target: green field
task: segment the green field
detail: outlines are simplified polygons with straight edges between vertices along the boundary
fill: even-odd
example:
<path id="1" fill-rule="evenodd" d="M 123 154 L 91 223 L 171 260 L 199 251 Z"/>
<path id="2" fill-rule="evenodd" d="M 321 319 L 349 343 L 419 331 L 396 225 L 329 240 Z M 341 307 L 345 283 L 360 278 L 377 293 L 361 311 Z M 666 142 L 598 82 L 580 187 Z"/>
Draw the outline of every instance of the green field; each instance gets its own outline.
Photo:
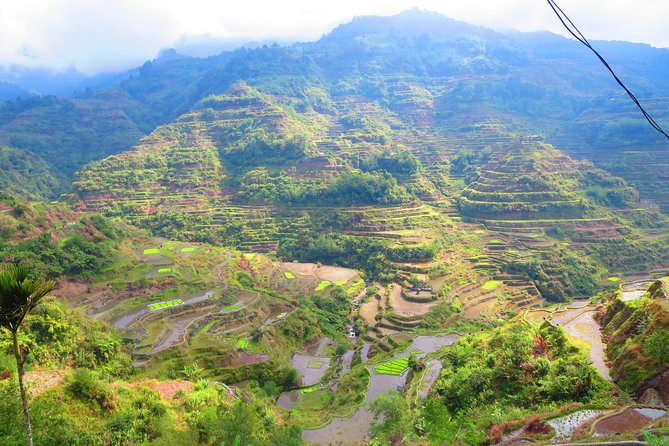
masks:
<path id="1" fill-rule="evenodd" d="M 390 361 L 377 365 L 373 367 L 374 371 L 378 374 L 383 374 L 397 376 L 401 375 L 408 367 L 409 357 L 415 354 L 422 353 L 417 350 L 412 352 L 405 357 L 401 358 L 396 358 Z"/>
<path id="2" fill-rule="evenodd" d="M 151 304 L 146 307 L 151 311 L 154 311 L 184 304 L 183 300 L 179 299 L 175 299 L 175 300 Z"/>
<path id="3" fill-rule="evenodd" d="M 334 281 L 333 283 L 338 286 L 342 286 L 346 284 L 348 282 L 344 280 L 340 280 L 342 281 Z"/>
<path id="4" fill-rule="evenodd" d="M 309 387 L 301 389 L 300 390 L 299 392 L 302 394 L 307 394 L 312 393 L 321 389 L 321 387 L 319 386 L 311 386 L 313 387 Z"/>
<path id="5" fill-rule="evenodd" d="M 145 249 L 143 252 L 144 255 L 152 255 L 161 253 L 159 248 L 148 248 L 150 249 Z"/>
<path id="6" fill-rule="evenodd" d="M 296 277 L 293 273 L 289 271 L 285 271 L 284 274 L 285 278 L 290 279 L 295 279 Z"/>
<path id="7" fill-rule="evenodd" d="M 245 307 L 242 305 L 231 305 L 224 307 L 222 312 L 227 313 L 243 309 Z"/>
<path id="8" fill-rule="evenodd" d="M 172 268 L 168 267 L 166 268 L 159 268 L 157 271 L 157 273 L 163 274 L 172 272 Z"/>
<path id="9" fill-rule="evenodd" d="M 245 349 L 247 348 L 249 343 L 248 339 L 244 338 L 237 340 L 235 347 L 236 346 L 237 349 Z"/>
<path id="10" fill-rule="evenodd" d="M 613 282 L 617 282 L 621 280 L 619 277 L 610 277 L 606 280 Z"/>
<path id="11" fill-rule="evenodd" d="M 331 282 L 326 280 L 322 280 L 315 289 L 315 291 L 321 291 L 331 285 Z"/>
<path id="12" fill-rule="evenodd" d="M 492 280 L 484 283 L 484 284 L 481 288 L 486 291 L 491 291 L 495 289 L 500 285 L 502 284 L 502 281 Z"/>
<path id="13" fill-rule="evenodd" d="M 191 253 L 195 251 L 195 248 L 193 247 L 185 247 L 187 248 L 183 248 L 179 251 L 182 253 Z"/>

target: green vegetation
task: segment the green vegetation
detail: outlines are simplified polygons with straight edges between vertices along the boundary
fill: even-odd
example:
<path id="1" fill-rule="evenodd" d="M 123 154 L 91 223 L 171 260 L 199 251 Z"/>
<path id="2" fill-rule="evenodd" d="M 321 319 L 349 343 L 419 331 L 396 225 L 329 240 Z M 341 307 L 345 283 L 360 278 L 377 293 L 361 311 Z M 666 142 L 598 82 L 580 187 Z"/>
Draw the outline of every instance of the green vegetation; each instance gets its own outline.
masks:
<path id="1" fill-rule="evenodd" d="M 223 312 L 226 313 L 231 312 L 238 311 L 244 308 L 244 306 L 242 305 L 228 305 L 230 306 L 226 306 L 223 308 Z"/>
<path id="2" fill-rule="evenodd" d="M 55 288 L 56 283 L 52 281 L 47 282 L 30 278 L 30 272 L 27 268 L 20 266 L 14 266 L 7 269 L 0 270 L 0 327 L 11 335 L 12 345 L 12 351 L 17 366 L 19 386 L 28 446 L 33 446 L 33 437 L 27 396 L 24 381 L 26 355 L 19 343 L 19 331 L 22 327 L 25 319 L 39 304 L 42 299 Z"/>
<path id="3" fill-rule="evenodd" d="M 487 291 L 491 291 L 495 289 L 501 285 L 502 283 L 501 281 L 493 280 L 488 280 L 490 281 L 486 281 L 482 286 L 481 289 Z"/>
<path id="4" fill-rule="evenodd" d="M 315 291 L 323 291 L 323 290 L 331 285 L 331 282 L 326 280 L 321 280 L 315 289 Z"/>
<path id="5" fill-rule="evenodd" d="M 151 311 L 154 311 L 184 304 L 183 300 L 179 299 L 174 300 L 151 304 L 146 307 Z"/>
<path id="6" fill-rule="evenodd" d="M 399 358 L 399 357 L 387 362 L 376 365 L 373 368 L 376 374 L 383 374 L 399 376 L 409 367 L 409 363 L 411 356 L 422 352 L 416 350 L 409 353 L 407 356 Z"/>
<path id="7" fill-rule="evenodd" d="M 669 312 L 663 302 L 666 298 L 663 290 L 661 281 L 656 281 L 649 287 L 646 296 L 634 301 L 624 302 L 619 299 L 615 299 L 608 305 L 606 313 L 601 320 L 603 332 L 610 338 L 607 344 L 607 356 L 611 362 L 611 375 L 626 391 L 639 393 L 646 389 L 641 386 L 646 382 L 661 374 L 669 365 L 669 351 L 666 343 L 669 339 Z"/>
<path id="8" fill-rule="evenodd" d="M 322 426 L 333 418 L 350 416 L 364 403 L 372 372 L 408 380 L 403 388 L 383 394 L 369 406 L 376 418 L 371 428 L 372 445 L 431 444 L 475 445 L 493 443 L 493 434 L 539 413 L 566 410 L 573 404 L 626 403 L 656 385 L 668 365 L 666 301 L 655 284 L 640 300 L 607 302 L 607 292 L 634 275 L 659 275 L 669 258 L 668 220 L 669 192 L 661 167 L 669 164 L 669 155 L 603 82 L 586 83 L 600 68 L 583 61 L 569 42 L 554 36 L 504 36 L 418 10 L 393 17 L 359 18 L 313 43 L 241 49 L 208 58 L 181 57 L 173 52 L 70 98 L 37 97 L 0 104 L 0 197 L 0 264 L 26 266 L 33 276 L 59 280 L 58 302 L 48 299 L 27 317 L 19 339 L 27 373 L 58 373 L 51 388 L 36 387 L 31 405 L 36 443 L 96 446 L 110 444 L 299 445 L 301 428 Z M 614 393 L 560 329 L 541 322 L 576 297 L 608 305 L 601 321 L 613 378 L 622 391 Z M 0 335 L 0 444 L 23 444 L 14 344 L 8 335 Z M 415 354 L 392 359 L 410 333 L 456 332 L 476 333 L 431 356 L 445 366 L 426 401 L 415 404 L 425 365 Z M 654 102 L 659 121 L 668 117 L 661 97 L 667 83 L 657 50 L 612 42 L 609 50 L 637 63 L 627 74 Z M 277 407 L 277 394 L 300 387 L 290 359 L 294 352 L 309 350 L 326 337 L 337 345 L 324 348 L 333 365 L 322 380 L 339 384 L 304 388 L 291 411 Z M 303 265 L 286 272 L 294 261 L 358 269 L 360 276 L 346 282 Z M 360 343 L 372 343 L 371 369 L 361 361 Z M 337 357 L 355 351 L 348 373 Z M 69 190 L 57 203 L 38 203 L 25 200 L 50 200 Z M 546 83 L 546 66 L 561 70 Z M 309 361 L 308 367 L 324 369 L 325 361 Z M 180 388 L 176 395 L 160 396 L 166 388 Z M 243 385 L 227 389 L 212 382 Z"/>
<path id="9" fill-rule="evenodd" d="M 594 368 L 578 349 L 570 344 L 561 328 L 556 328 L 545 322 L 537 330 L 519 321 L 511 321 L 504 326 L 494 330 L 489 338 L 471 336 L 465 337 L 452 347 L 448 348 L 442 356 L 444 369 L 434 388 L 437 397 L 429 399 L 422 413 L 426 424 L 426 435 L 431 444 L 487 444 L 486 430 L 490 424 L 516 419 L 570 402 L 595 403 L 606 403 L 611 401 L 609 384 L 602 379 Z"/>

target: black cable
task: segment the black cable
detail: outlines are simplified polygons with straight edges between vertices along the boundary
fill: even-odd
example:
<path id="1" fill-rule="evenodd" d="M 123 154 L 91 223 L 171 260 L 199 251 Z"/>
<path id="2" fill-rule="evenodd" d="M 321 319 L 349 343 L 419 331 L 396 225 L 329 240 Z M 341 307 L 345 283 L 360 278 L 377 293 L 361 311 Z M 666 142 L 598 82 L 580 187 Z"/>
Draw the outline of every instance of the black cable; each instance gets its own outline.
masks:
<path id="1" fill-rule="evenodd" d="M 571 20 L 557 4 L 554 0 L 547 0 L 549 5 L 565 28 L 573 37 L 593 52 L 611 74 L 615 80 L 625 91 L 640 110 L 646 119 L 653 128 L 664 136 L 669 140 L 669 136 L 642 106 L 636 97 L 625 85 L 616 74 L 604 58 L 600 55 L 598 51 L 594 49 L 590 43 Z"/>

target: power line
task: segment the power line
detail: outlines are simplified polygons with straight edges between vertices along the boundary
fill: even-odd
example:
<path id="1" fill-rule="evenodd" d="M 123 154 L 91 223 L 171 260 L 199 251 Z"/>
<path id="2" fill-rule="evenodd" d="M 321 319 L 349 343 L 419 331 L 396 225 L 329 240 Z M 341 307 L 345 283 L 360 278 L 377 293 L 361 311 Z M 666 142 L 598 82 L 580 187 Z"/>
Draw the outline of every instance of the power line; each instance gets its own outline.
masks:
<path id="1" fill-rule="evenodd" d="M 587 39 L 561 8 L 557 4 L 554 0 L 547 0 L 548 4 L 555 13 L 560 21 L 570 34 L 577 40 L 592 51 L 611 74 L 615 80 L 625 91 L 640 110 L 650 125 L 657 131 L 663 135 L 669 140 L 669 136 L 642 106 L 636 97 L 625 85 L 616 74 L 604 58 L 595 50 Z"/>

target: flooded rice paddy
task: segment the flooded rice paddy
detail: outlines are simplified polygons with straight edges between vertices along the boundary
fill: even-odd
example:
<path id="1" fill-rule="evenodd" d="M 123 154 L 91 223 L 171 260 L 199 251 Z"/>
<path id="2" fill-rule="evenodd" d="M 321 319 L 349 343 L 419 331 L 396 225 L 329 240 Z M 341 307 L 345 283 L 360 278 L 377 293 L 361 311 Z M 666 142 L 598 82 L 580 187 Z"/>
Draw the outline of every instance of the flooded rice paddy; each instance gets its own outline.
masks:
<path id="1" fill-rule="evenodd" d="M 376 374 L 370 366 L 369 368 L 371 376 L 369 388 L 365 394 L 366 402 L 351 418 L 335 418 L 332 422 L 320 429 L 308 430 L 303 430 L 303 438 L 312 444 L 321 444 L 326 445 L 331 443 L 336 444 L 349 445 L 356 444 L 367 438 L 369 427 L 373 419 L 373 414 L 369 409 L 369 403 L 375 399 L 378 395 L 388 390 L 402 388 L 406 382 L 406 371 L 399 376 Z M 405 357 L 415 350 L 423 351 L 417 356 L 422 357 L 438 350 L 443 346 L 452 345 L 459 339 L 459 335 L 448 335 L 444 336 L 417 336 L 406 350 L 397 354 L 392 358 L 400 358 Z"/>

